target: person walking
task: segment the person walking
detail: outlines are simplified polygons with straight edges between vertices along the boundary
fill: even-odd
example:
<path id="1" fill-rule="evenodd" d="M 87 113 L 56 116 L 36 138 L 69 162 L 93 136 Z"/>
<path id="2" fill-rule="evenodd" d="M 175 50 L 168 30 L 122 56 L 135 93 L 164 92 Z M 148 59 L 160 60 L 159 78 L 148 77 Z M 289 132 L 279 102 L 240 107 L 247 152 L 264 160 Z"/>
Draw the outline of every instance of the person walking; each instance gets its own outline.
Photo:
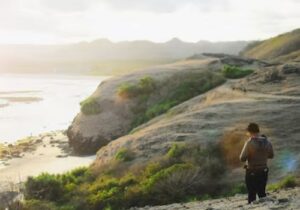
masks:
<path id="1" fill-rule="evenodd" d="M 245 165 L 246 172 L 245 179 L 247 189 L 248 193 L 248 204 L 256 200 L 256 194 L 260 198 L 266 197 L 266 187 L 268 176 L 269 169 L 267 165 L 267 160 L 274 157 L 273 147 L 271 143 L 265 135 L 260 135 L 260 130 L 258 124 L 254 123 L 250 123 L 247 128 L 247 133 L 250 137 L 245 143 L 240 155 L 240 159 L 243 163 L 247 161 L 247 165 Z"/>

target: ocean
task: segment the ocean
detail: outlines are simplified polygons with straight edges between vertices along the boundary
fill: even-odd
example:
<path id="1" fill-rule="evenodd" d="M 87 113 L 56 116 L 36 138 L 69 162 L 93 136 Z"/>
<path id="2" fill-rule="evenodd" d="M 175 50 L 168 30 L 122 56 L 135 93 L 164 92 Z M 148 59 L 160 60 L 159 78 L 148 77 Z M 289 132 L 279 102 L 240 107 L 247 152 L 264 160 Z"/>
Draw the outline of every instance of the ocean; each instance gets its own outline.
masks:
<path id="1" fill-rule="evenodd" d="M 79 103 L 94 92 L 97 86 L 108 77 L 69 76 L 63 75 L 32 75 L 10 74 L 0 74 L 0 143 L 11 143 L 28 136 L 34 136 L 49 131 L 66 129 L 80 110 Z"/>

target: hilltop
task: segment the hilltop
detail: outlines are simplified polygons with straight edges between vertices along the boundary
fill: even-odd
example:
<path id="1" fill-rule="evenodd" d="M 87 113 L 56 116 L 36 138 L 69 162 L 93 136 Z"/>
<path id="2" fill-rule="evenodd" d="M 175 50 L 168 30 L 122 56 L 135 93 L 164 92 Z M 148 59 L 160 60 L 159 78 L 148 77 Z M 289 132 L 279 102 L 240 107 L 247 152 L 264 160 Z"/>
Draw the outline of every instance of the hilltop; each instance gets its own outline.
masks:
<path id="1" fill-rule="evenodd" d="M 246 47 L 241 53 L 241 55 L 252 58 L 261 59 L 277 62 L 296 61 L 300 61 L 300 29 L 297 29 L 290 32 L 282 34 L 272 38 L 262 41 L 253 42 Z"/>

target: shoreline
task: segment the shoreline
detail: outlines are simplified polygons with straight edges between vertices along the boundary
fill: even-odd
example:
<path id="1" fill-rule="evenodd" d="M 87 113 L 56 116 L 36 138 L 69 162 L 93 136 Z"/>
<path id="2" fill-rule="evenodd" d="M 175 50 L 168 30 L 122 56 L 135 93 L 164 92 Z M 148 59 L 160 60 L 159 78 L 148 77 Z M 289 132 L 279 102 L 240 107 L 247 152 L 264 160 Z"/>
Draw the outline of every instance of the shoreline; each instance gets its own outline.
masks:
<path id="1" fill-rule="evenodd" d="M 29 137 L 20 140 L 14 144 L 3 144 L 0 147 L 0 191 L 6 191 L 10 189 L 4 189 L 4 186 L 10 183 L 18 184 L 23 182 L 30 176 L 35 176 L 45 172 L 48 173 L 53 173 L 57 174 L 66 172 L 75 168 L 87 166 L 93 162 L 96 156 L 74 156 L 70 147 L 69 146 L 67 137 L 63 131 L 53 131 L 44 133 L 37 136 Z"/>

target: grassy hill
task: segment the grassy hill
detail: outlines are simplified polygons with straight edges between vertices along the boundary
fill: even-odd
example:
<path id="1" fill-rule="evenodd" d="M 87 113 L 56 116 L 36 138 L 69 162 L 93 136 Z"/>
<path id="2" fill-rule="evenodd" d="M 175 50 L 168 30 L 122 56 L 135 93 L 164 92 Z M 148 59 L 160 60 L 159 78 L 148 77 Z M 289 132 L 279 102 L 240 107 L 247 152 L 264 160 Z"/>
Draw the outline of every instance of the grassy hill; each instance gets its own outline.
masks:
<path id="1" fill-rule="evenodd" d="M 262 59 L 281 62 L 294 60 L 299 61 L 300 59 L 300 29 L 296 29 L 296 30 L 268 39 L 264 41 L 255 42 L 248 45 L 241 53 L 241 55 L 252 58 L 258 59 Z"/>

